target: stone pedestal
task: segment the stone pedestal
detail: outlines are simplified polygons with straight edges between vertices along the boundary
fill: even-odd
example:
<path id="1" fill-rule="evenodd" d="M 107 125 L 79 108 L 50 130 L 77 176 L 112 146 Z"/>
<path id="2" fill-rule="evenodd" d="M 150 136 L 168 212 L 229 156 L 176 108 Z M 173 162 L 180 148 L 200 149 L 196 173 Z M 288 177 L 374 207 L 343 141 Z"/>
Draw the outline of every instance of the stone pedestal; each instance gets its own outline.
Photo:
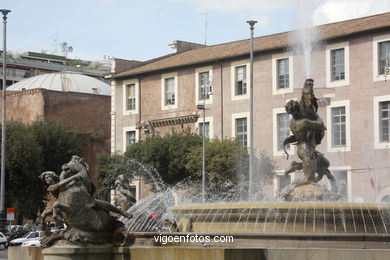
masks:
<path id="1" fill-rule="evenodd" d="M 9 247 L 8 248 L 8 260 L 43 260 L 42 249 L 39 247 L 23 247 L 19 246 L 17 247 L 11 246 Z"/>
<path id="2" fill-rule="evenodd" d="M 114 260 L 113 247 L 109 245 L 105 246 L 94 246 L 82 247 L 67 245 L 69 246 L 55 246 L 48 248 L 44 249 L 43 252 L 44 260 Z"/>

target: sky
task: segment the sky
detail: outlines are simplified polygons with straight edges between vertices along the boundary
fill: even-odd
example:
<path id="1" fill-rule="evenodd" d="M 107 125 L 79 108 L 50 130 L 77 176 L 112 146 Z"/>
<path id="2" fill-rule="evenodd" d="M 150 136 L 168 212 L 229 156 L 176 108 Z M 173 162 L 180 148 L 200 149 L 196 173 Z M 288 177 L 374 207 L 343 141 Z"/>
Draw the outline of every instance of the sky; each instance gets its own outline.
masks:
<path id="1" fill-rule="evenodd" d="M 0 0 L 0 9 L 10 9 L 7 22 L 7 50 L 15 52 L 33 51 L 62 54 L 60 44 L 64 42 L 73 47 L 73 52 L 68 53 L 68 58 L 79 58 L 85 60 L 101 60 L 108 57 L 143 61 L 172 53 L 168 45 L 175 40 L 180 40 L 193 42 L 211 45 L 246 39 L 250 37 L 249 25 L 245 21 L 252 20 L 257 20 L 254 33 L 255 37 L 293 30 L 306 26 L 322 24 L 366 16 L 390 11 L 390 1 L 380 0 L 68 0 L 64 1 L 52 0 Z M 205 28 L 207 12 L 207 34 Z"/>

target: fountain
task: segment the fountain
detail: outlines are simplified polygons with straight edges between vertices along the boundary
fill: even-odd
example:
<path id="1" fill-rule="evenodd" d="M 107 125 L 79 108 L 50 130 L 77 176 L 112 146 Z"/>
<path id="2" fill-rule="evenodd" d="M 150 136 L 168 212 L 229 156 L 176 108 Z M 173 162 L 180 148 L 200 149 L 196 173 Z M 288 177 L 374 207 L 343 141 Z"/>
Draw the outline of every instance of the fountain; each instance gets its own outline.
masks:
<path id="1" fill-rule="evenodd" d="M 335 202 L 342 197 L 337 191 L 337 185 L 333 176 L 329 169 L 329 161 L 315 149 L 324 136 L 325 127 L 317 112 L 317 99 L 314 95 L 312 78 L 305 81 L 300 102 L 291 99 L 286 105 L 286 111 L 293 116 L 290 123 L 292 135 L 286 138 L 284 145 L 295 143 L 298 147 L 298 156 L 303 162 L 293 161 L 285 173 L 286 175 L 297 170 L 303 170 L 305 178 L 297 181 L 283 189 L 279 196 L 279 202 L 260 202 L 218 203 L 176 206 L 171 209 L 176 219 L 187 224 L 185 230 L 196 232 L 218 232 L 271 233 L 336 234 L 371 234 L 387 236 L 390 229 L 390 205 L 349 203 L 345 202 Z M 325 175 L 333 186 L 330 190 L 318 183 Z"/>
<path id="2" fill-rule="evenodd" d="M 164 184 L 157 172 L 135 161 L 126 162 L 134 165 L 141 177 L 150 180 L 154 193 L 131 207 L 119 220 L 125 225 L 127 233 L 132 239 L 127 239 L 120 224 L 117 231 L 110 228 L 108 238 L 113 239 L 118 235 L 121 240 L 118 247 L 99 247 L 91 245 L 72 248 L 45 248 L 45 259 L 80 259 L 73 256 L 82 255 L 91 259 L 237 259 L 267 259 L 324 259 L 346 257 L 350 259 L 390 259 L 390 253 L 390 204 L 364 203 L 353 203 L 340 201 L 341 196 L 332 173 L 328 170 L 330 163 L 316 148 L 324 136 L 325 129 L 321 119 L 317 113 L 317 100 L 314 94 L 313 79 L 306 79 L 300 101 L 290 100 L 286 106 L 286 111 L 293 116 L 290 126 L 292 135 L 285 140 L 284 145 L 295 143 L 298 147 L 298 156 L 303 162 L 292 162 L 285 175 L 302 169 L 305 179 L 297 181 L 283 189 L 275 201 L 250 202 L 237 200 L 213 201 L 206 203 L 176 203 L 175 198 L 181 189 L 188 193 L 187 187 L 171 188 Z M 232 235 L 235 242 L 225 243 L 210 243 L 203 241 L 164 242 L 155 238 L 162 235 L 179 237 L 204 235 L 213 238 L 224 235 Z M 306 77 L 311 77 L 311 55 L 315 32 L 306 29 L 299 32 L 303 42 L 301 52 L 304 60 Z M 330 181 L 331 190 L 318 183 L 324 176 Z M 79 234 L 70 234 L 67 239 L 76 240 Z M 238 189 L 229 193 L 238 194 L 242 191 Z M 240 189 L 245 189 L 248 185 L 242 184 Z M 107 236 L 102 241 L 107 242 Z"/>

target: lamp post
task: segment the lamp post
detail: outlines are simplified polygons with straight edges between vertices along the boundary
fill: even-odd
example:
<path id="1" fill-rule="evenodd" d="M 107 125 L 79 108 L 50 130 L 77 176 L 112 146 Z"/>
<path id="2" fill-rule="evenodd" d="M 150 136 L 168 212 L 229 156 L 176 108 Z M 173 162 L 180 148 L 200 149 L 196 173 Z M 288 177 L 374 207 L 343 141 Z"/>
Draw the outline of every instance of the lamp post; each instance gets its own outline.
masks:
<path id="1" fill-rule="evenodd" d="M 258 22 L 254 20 L 247 21 L 247 22 L 250 26 L 251 35 L 250 44 L 250 90 L 249 94 L 250 98 L 249 103 L 249 112 L 250 110 L 249 117 L 249 187 L 248 198 L 250 199 L 252 198 L 253 190 L 253 170 L 254 172 L 253 165 L 253 45 L 254 25 Z"/>
<path id="2" fill-rule="evenodd" d="M 2 126 L 1 157 L 1 175 L 0 180 L 1 184 L 0 189 L 0 229 L 4 231 L 5 223 L 5 206 L 4 208 L 5 200 L 5 158 L 6 130 L 6 73 L 6 28 L 7 14 L 12 11 L 5 9 L 0 9 L 0 11 L 3 15 L 3 69 L 2 102 Z"/>
<path id="3" fill-rule="evenodd" d="M 209 79 L 207 79 L 203 81 L 203 89 L 201 93 L 203 103 L 197 105 L 197 108 L 203 110 L 203 114 L 202 133 L 202 203 L 205 203 L 205 193 L 206 186 L 205 165 L 205 116 L 206 107 L 205 106 L 206 94 L 210 95 L 212 94 L 211 89 L 211 83 Z"/>

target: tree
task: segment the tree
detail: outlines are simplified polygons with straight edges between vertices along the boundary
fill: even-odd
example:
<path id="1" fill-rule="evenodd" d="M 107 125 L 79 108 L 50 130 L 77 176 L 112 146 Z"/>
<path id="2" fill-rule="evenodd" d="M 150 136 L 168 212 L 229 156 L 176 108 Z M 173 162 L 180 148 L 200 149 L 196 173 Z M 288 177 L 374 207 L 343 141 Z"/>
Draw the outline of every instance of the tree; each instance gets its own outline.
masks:
<path id="1" fill-rule="evenodd" d="M 120 165 L 124 165 L 124 159 L 125 159 L 123 155 L 117 155 L 101 154 L 97 160 L 97 176 L 100 186 L 95 195 L 99 199 L 108 200 L 111 190 L 115 188 L 115 183 L 120 173 L 118 169 Z"/>
<path id="2" fill-rule="evenodd" d="M 233 139 L 214 139 L 208 141 L 205 148 L 206 172 L 206 182 L 207 196 L 208 200 L 228 200 L 243 199 L 248 196 L 247 192 L 249 189 L 248 185 L 249 179 L 249 156 L 246 148 L 242 147 Z M 256 188 L 255 192 L 257 197 L 261 197 L 264 191 L 262 186 L 271 182 L 274 175 L 274 162 L 263 150 L 258 156 L 254 158 L 254 168 L 255 176 L 253 183 Z M 186 167 L 190 174 L 201 177 L 202 169 L 202 147 L 194 147 L 187 156 L 188 160 Z"/>
<path id="3" fill-rule="evenodd" d="M 11 122 L 7 124 L 6 138 L 6 173 L 5 202 L 6 206 L 15 208 L 17 215 L 17 221 L 20 225 L 24 217 L 31 219 L 35 219 L 38 211 L 44 209 L 44 200 L 46 195 L 43 186 L 38 177 L 42 170 L 42 150 L 33 132 L 26 126 L 18 122 Z"/>
<path id="4" fill-rule="evenodd" d="M 30 129 L 36 137 L 39 144 L 42 150 L 43 170 L 48 170 L 53 171 L 59 173 L 61 170 L 61 166 L 70 159 L 72 155 L 80 155 L 82 148 L 82 141 L 75 132 L 66 130 L 64 126 L 61 123 L 53 121 L 48 121 L 38 120 L 40 121 L 35 121 L 30 125 Z"/>
<path id="5" fill-rule="evenodd" d="M 187 129 L 181 132 L 172 132 L 164 136 L 156 135 L 150 136 L 128 147 L 125 156 L 126 158 L 135 159 L 142 163 L 149 164 L 157 170 L 161 176 L 163 181 L 169 184 L 175 184 L 180 181 L 189 176 L 189 173 L 185 166 L 187 163 L 187 155 L 193 147 L 199 147 L 202 142 L 201 138 L 198 134 L 191 133 L 189 129 Z"/>
<path id="6" fill-rule="evenodd" d="M 254 182 L 259 183 L 263 185 L 268 185 L 272 183 L 275 175 L 275 161 L 267 154 L 265 150 L 261 150 L 263 151 L 260 151 L 259 156 L 254 157 L 254 169 L 255 173 L 257 173 L 255 176 Z"/>
<path id="7" fill-rule="evenodd" d="M 208 200 L 217 200 L 226 195 L 225 193 L 240 183 L 245 182 L 246 177 L 248 174 L 248 154 L 245 148 L 241 147 L 234 139 L 225 139 L 221 140 L 217 139 L 208 140 L 205 145 L 205 156 L 206 166 L 205 170 L 206 174 L 206 195 Z M 185 166 L 191 175 L 197 176 L 198 182 L 201 178 L 202 172 L 202 146 L 193 147 L 187 157 L 188 161 Z"/>
<path id="8" fill-rule="evenodd" d="M 216 139 L 206 141 L 205 150 L 206 169 L 208 181 L 222 184 L 225 183 L 237 183 L 241 176 L 246 176 L 248 169 L 247 165 L 248 163 L 248 155 L 246 149 L 240 147 L 234 139 L 226 139 L 222 140 Z M 188 161 L 185 167 L 191 174 L 200 176 L 202 172 L 202 146 L 192 147 L 190 152 L 187 156 Z"/>
<path id="9" fill-rule="evenodd" d="M 110 190 L 114 188 L 114 184 L 119 174 L 128 174 L 128 180 L 137 174 L 154 187 L 157 182 L 160 187 L 165 185 L 156 177 L 155 168 L 160 175 L 163 182 L 171 186 L 175 185 L 178 190 L 184 191 L 184 196 L 190 200 L 195 197 L 195 201 L 200 199 L 202 168 L 202 140 L 200 136 L 191 132 L 187 129 L 181 132 L 172 132 L 164 136 L 157 135 L 149 136 L 128 147 L 124 156 L 118 155 L 111 156 L 107 155 L 101 156 L 98 161 L 98 177 L 102 185 L 98 193 L 101 199 L 107 198 Z M 232 200 L 246 198 L 248 189 L 249 156 L 246 148 L 242 147 L 233 139 L 215 139 L 206 141 L 206 154 L 207 200 L 227 199 Z M 263 152 L 259 153 L 259 158 L 254 159 L 256 177 L 254 181 L 256 188 L 256 197 L 262 197 L 262 191 L 260 183 L 268 183 L 272 180 L 274 173 L 274 162 Z M 131 159 L 137 160 L 146 167 L 139 167 Z M 153 176 L 153 180 L 148 180 L 149 176 Z"/>
<path id="10" fill-rule="evenodd" d="M 45 170 L 51 170 L 59 173 L 64 162 L 68 161 L 71 156 L 80 153 L 81 149 L 80 141 L 76 134 L 66 130 L 61 124 L 48 121 L 38 121 L 34 122 L 30 125 L 24 125 L 23 123 L 11 121 L 7 125 L 6 132 L 7 136 L 6 143 L 6 177 L 5 202 L 7 207 L 14 207 L 16 210 L 17 220 L 20 225 L 24 218 L 35 219 L 38 212 L 44 209 L 47 196 L 46 187 L 39 178 L 40 173 Z"/>

